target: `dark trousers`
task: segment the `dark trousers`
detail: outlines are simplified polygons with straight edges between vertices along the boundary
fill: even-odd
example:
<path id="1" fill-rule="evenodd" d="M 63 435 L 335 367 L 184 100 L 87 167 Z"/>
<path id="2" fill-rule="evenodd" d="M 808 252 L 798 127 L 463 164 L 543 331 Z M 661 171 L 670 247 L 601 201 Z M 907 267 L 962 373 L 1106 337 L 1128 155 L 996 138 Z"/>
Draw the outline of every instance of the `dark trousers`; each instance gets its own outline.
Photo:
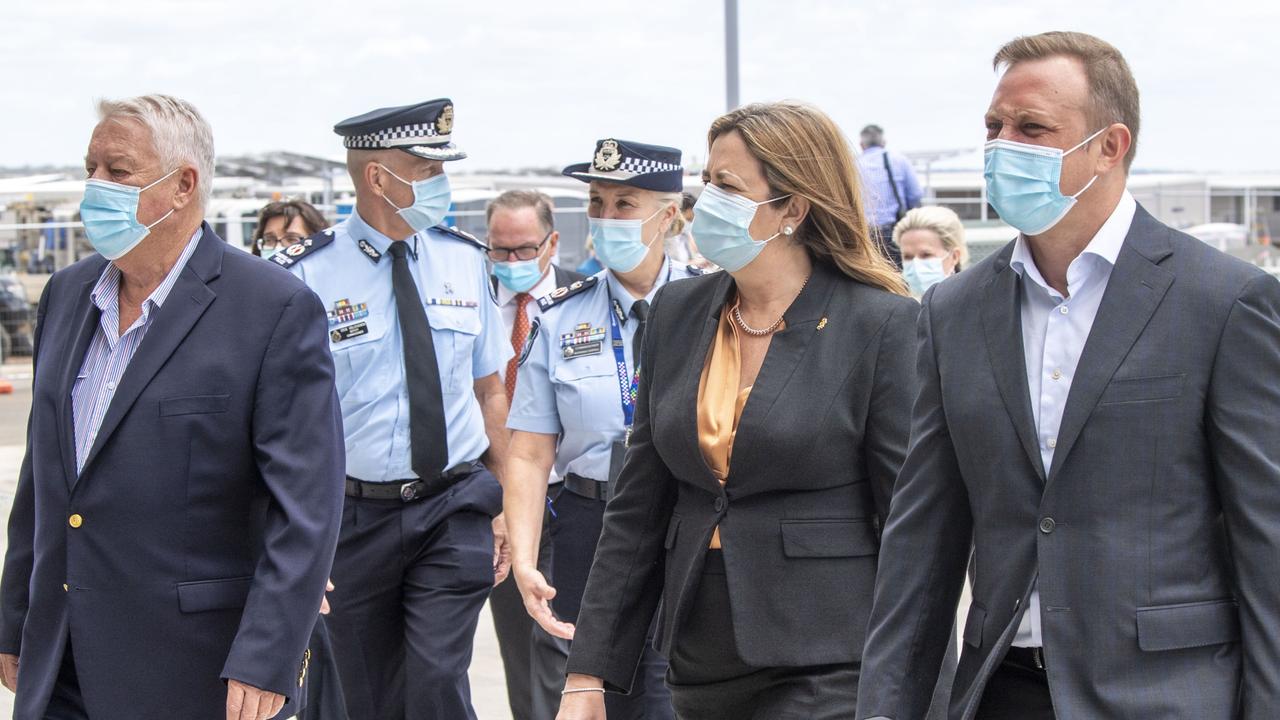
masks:
<path id="1" fill-rule="evenodd" d="M 347 498 L 332 575 L 336 590 L 329 595 L 332 611 L 327 620 L 350 717 L 355 720 L 475 720 L 467 675 L 478 618 L 493 583 L 493 539 L 491 515 L 501 505 L 500 489 L 488 470 L 480 470 L 441 494 L 412 502 Z"/>
<path id="2" fill-rule="evenodd" d="M 740 658 L 735 643 L 728 587 L 722 552 L 713 549 L 708 555 L 691 610 L 681 625 L 671 653 L 668 681 L 677 715 L 682 720 L 843 720 L 855 716 L 860 663 L 796 667 L 761 668 L 749 665 Z"/>
<path id="3" fill-rule="evenodd" d="M 985 687 L 975 720 L 1054 720 L 1055 716 L 1046 671 L 1030 663 L 1007 657 L 998 666 Z"/>
<path id="4" fill-rule="evenodd" d="M 349 720 L 347 712 L 338 669 L 325 619 L 322 615 L 317 622 L 308 645 L 308 659 L 303 692 L 305 699 L 296 716 L 298 720 Z"/>
<path id="5" fill-rule="evenodd" d="M 543 698 L 554 697 L 557 701 L 564 684 L 564 653 L 559 650 L 554 638 L 544 631 L 528 614 L 513 575 L 492 591 L 489 602 L 504 668 L 509 704 L 513 720 L 553 719 L 558 708 L 558 702 L 546 712 L 540 712 L 535 703 L 545 704 Z M 550 578 L 553 559 L 549 531 L 551 518 L 547 516 L 544 520 L 538 565 L 545 577 Z M 558 490 L 560 486 L 553 486 L 549 491 L 549 496 Z"/>
<path id="6" fill-rule="evenodd" d="M 606 502 L 583 497 L 568 491 L 562 491 L 553 499 L 550 523 L 550 541 L 552 545 L 552 567 L 548 580 L 557 591 L 551 606 L 558 618 L 575 623 L 601 529 Z M 653 626 L 651 621 L 649 638 L 630 694 L 606 694 L 605 701 L 608 720 L 673 720 L 675 715 L 671 705 L 671 695 L 664 683 L 667 661 L 651 646 Z M 540 673 L 543 681 L 535 684 L 535 720 L 552 720 L 558 710 L 571 643 L 543 634 L 535 643 L 548 654 L 555 653 L 555 666 Z"/>
<path id="7" fill-rule="evenodd" d="M 44 716 L 44 720 L 88 720 L 88 716 L 80 690 L 71 647 L 69 642 L 64 650 L 63 658 L 58 677 Z"/>
<path id="8" fill-rule="evenodd" d="M 881 226 L 874 226 L 870 229 L 882 253 L 893 262 L 896 267 L 900 270 L 902 269 L 902 259 L 900 249 L 893 239 L 893 231 L 896 223 L 891 223 Z"/>

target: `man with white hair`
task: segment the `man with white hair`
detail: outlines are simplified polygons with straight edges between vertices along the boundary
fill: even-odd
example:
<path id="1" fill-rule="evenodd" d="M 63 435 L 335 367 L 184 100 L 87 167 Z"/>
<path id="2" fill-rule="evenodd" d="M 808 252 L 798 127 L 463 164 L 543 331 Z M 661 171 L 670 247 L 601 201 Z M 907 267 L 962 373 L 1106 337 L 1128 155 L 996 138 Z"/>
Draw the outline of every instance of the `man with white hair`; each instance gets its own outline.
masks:
<path id="1" fill-rule="evenodd" d="M 39 300 L 33 396 L 27 444 L 9 525 L 9 545 L 0 586 L 0 681 L 17 693 L 15 719 L 158 718 L 259 720 L 293 713 L 308 666 L 307 644 L 322 598 L 340 523 L 344 450 L 324 308 L 306 286 L 278 267 L 228 247 L 202 219 L 212 184 L 213 147 L 210 129 L 195 107 L 174 97 L 155 95 L 102 103 L 84 162 L 88 177 L 81 213 L 88 239 L 99 252 L 53 275 Z"/>

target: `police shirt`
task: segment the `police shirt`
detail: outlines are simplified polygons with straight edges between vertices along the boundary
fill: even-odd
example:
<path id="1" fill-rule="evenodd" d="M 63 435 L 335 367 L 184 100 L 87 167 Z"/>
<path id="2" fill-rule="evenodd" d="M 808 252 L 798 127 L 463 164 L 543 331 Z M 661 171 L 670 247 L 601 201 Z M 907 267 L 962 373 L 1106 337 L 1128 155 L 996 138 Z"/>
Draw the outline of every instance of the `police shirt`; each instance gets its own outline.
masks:
<path id="1" fill-rule="evenodd" d="M 561 478 L 570 473 L 599 481 L 607 480 L 613 443 L 624 439 L 626 432 L 621 392 L 622 382 L 612 345 L 610 318 L 616 298 L 626 319 L 619 326 L 628 379 L 636 370 L 631 344 L 639 322 L 629 313 L 635 300 L 611 272 L 605 269 L 583 282 L 589 286 L 559 300 L 553 297 L 541 301 L 544 307 L 520 369 L 508 421 L 509 429 L 559 435 L 554 470 Z M 701 272 L 667 260 L 646 300 L 651 302 L 658 289 L 668 281 L 690 277 Z"/>
<path id="2" fill-rule="evenodd" d="M 317 293 L 328 310 L 330 339 L 346 440 L 347 475 L 366 481 L 387 482 L 418 477 L 411 467 L 409 401 L 405 378 L 402 340 L 392 283 L 392 258 L 387 251 L 392 241 L 353 212 L 350 217 L 314 239 L 316 244 L 282 257 L 280 264 L 285 265 Z M 478 459 L 488 446 L 481 409 L 473 388 L 473 381 L 501 371 L 513 353 L 491 293 L 484 255 L 478 244 L 443 227 L 435 227 L 409 238 L 409 263 L 430 324 L 441 382 L 449 453 L 448 467 Z"/>

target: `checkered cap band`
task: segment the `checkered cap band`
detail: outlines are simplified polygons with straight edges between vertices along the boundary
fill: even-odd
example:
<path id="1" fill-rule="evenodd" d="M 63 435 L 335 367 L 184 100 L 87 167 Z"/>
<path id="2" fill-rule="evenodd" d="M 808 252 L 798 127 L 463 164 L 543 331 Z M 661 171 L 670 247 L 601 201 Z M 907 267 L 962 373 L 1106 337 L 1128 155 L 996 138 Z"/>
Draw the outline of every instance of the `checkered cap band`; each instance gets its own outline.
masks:
<path id="1" fill-rule="evenodd" d="M 634 175 L 641 175 L 662 172 L 676 171 L 681 169 L 680 165 L 660 162 L 646 159 L 624 156 L 618 170 L 627 173 Z"/>
<path id="2" fill-rule="evenodd" d="M 438 134 L 435 122 L 406 125 L 382 130 L 375 133 L 344 137 L 344 148 L 385 148 L 424 144 L 438 145 L 448 143 L 451 136 Z"/>

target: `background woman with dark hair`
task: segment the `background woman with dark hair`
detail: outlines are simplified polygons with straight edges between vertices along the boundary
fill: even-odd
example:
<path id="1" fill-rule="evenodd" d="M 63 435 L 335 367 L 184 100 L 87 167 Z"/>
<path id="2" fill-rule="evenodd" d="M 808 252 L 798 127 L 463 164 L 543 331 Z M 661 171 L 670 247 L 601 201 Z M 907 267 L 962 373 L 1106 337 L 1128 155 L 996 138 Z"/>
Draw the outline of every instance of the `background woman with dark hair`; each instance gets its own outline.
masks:
<path id="1" fill-rule="evenodd" d="M 251 249 L 252 254 L 268 259 L 276 253 L 328 227 L 328 223 L 316 208 L 303 200 L 289 200 L 270 203 L 261 210 L 254 234 L 254 240 Z"/>

